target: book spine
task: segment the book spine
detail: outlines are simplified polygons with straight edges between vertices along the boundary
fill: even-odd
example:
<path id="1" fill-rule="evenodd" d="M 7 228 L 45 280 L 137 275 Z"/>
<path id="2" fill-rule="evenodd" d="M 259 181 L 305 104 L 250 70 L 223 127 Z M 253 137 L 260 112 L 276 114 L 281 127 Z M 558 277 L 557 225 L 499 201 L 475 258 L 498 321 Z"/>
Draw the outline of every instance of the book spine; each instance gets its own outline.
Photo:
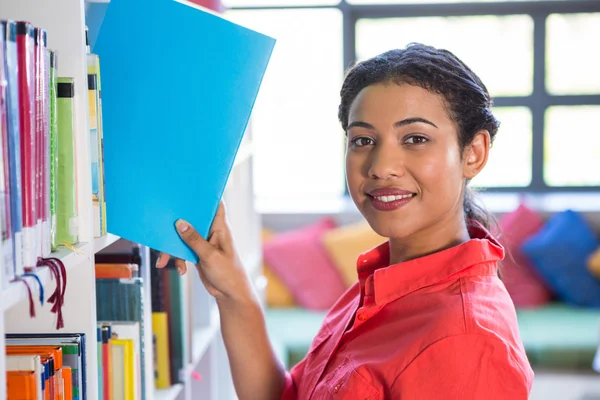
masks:
<path id="1" fill-rule="evenodd" d="M 0 272 L 0 288 L 5 288 L 15 277 L 13 254 L 13 242 L 11 222 L 10 201 L 10 177 L 9 166 L 10 168 L 9 155 L 7 109 L 7 76 L 5 58 L 5 44 L 6 36 L 5 25 L 1 23 L 0 28 L 0 140 L 2 152 L 2 160 L 0 167 L 1 171 L 0 178 L 0 206 L 1 210 L 0 215 L 2 219 L 2 247 L 0 250 L 2 253 L 2 258 Z"/>
<path id="2" fill-rule="evenodd" d="M 22 196 L 23 224 L 23 262 L 26 269 L 34 268 L 37 262 L 36 251 L 36 229 L 35 194 L 36 190 L 35 183 L 35 142 L 34 67 L 34 46 L 33 27 L 28 22 L 17 22 L 17 41 L 18 63 L 20 119 L 21 155 L 21 164 L 23 188 Z"/>
<path id="3" fill-rule="evenodd" d="M 100 198 L 100 166 L 98 130 L 98 102 L 97 75 L 88 73 L 88 111 L 90 135 L 90 157 L 92 177 L 92 193 L 93 215 L 94 219 L 93 223 L 94 233 L 94 237 L 98 237 L 102 236 L 102 218 Z"/>
<path id="4" fill-rule="evenodd" d="M 43 205 L 42 193 L 43 181 L 42 177 L 43 157 L 43 105 L 42 107 L 43 89 L 42 66 L 43 62 L 42 55 L 42 42 L 43 30 L 34 26 L 34 108 L 34 135 L 35 145 L 34 149 L 35 169 L 34 181 L 35 189 L 35 213 L 36 257 L 42 257 L 42 211 Z"/>
<path id="5" fill-rule="evenodd" d="M 57 171 L 57 222 L 56 243 L 66 242 L 74 245 L 78 240 L 78 223 L 76 190 L 74 124 L 74 83 L 73 78 L 58 78 L 57 89 L 58 162 Z"/>
<path id="6" fill-rule="evenodd" d="M 57 52 L 51 51 L 49 56 L 50 60 L 49 87 L 50 139 L 50 144 L 49 165 L 50 171 L 49 194 L 50 198 L 49 202 L 50 208 L 50 238 L 51 250 L 55 251 L 57 244 L 56 239 L 57 217 L 57 183 L 58 153 L 57 110 Z"/>
<path id="7" fill-rule="evenodd" d="M 42 88 L 42 95 L 43 119 L 43 135 L 42 146 L 43 152 L 42 175 L 42 253 L 42 257 L 49 257 L 51 253 L 50 224 L 50 92 L 50 52 L 47 46 L 47 35 L 45 30 L 43 30 L 42 55 L 42 79 L 43 83 Z"/>
<path id="8" fill-rule="evenodd" d="M 16 23 L 12 21 L 4 21 L 5 33 L 4 51 L 7 83 L 7 125 L 9 157 L 10 183 L 11 196 L 10 200 L 11 220 L 11 227 L 13 231 L 13 246 L 14 272 L 17 277 L 24 273 L 22 239 L 23 232 L 22 173 L 20 131 L 20 107 L 18 65 L 18 55 L 16 37 Z"/>

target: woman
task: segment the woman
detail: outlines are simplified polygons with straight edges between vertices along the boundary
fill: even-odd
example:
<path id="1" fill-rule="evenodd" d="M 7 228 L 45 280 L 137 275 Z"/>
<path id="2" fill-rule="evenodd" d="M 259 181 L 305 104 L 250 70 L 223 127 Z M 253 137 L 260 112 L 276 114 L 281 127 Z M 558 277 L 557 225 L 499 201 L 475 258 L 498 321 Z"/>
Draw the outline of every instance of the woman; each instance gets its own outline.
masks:
<path id="1" fill-rule="evenodd" d="M 221 205 L 207 242 L 187 223 L 179 220 L 176 225 L 182 238 L 197 253 L 201 261 L 197 268 L 207 290 L 218 300 L 223 334 L 239 399 L 486 399 L 527 399 L 533 376 L 520 339 L 514 307 L 498 275 L 498 263 L 505 251 L 487 231 L 489 221 L 482 209 L 475 205 L 466 185 L 483 169 L 499 125 L 491 111 L 492 100 L 481 80 L 450 52 L 414 43 L 405 49 L 391 51 L 355 65 L 348 73 L 341 91 L 339 118 L 347 137 L 346 168 L 348 189 L 354 202 L 373 230 L 390 241 L 360 256 L 357 263 L 358 283 L 348 290 L 330 310 L 305 359 L 287 373 L 277 361 L 268 341 L 263 314 L 237 257 L 225 219 L 225 211 Z M 163 267 L 169 257 L 163 255 L 156 266 Z M 185 273 L 185 262 L 177 261 L 181 273 Z"/>

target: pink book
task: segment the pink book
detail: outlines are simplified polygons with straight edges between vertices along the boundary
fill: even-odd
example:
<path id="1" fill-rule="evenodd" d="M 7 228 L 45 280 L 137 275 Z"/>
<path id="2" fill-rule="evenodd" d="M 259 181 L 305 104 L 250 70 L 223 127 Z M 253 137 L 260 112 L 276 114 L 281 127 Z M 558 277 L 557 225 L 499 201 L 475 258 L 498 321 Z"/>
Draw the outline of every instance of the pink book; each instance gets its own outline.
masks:
<path id="1" fill-rule="evenodd" d="M 36 202 L 36 196 L 35 173 L 36 169 L 35 154 L 36 137 L 35 132 L 35 106 L 34 97 L 35 93 L 34 76 L 34 30 L 32 25 L 26 22 L 20 21 L 17 25 L 17 42 L 20 122 L 20 131 L 22 183 L 23 229 L 22 247 L 23 251 L 23 263 L 26 269 L 34 268 L 37 262 L 36 241 L 37 241 L 36 230 L 37 217 L 35 212 Z"/>

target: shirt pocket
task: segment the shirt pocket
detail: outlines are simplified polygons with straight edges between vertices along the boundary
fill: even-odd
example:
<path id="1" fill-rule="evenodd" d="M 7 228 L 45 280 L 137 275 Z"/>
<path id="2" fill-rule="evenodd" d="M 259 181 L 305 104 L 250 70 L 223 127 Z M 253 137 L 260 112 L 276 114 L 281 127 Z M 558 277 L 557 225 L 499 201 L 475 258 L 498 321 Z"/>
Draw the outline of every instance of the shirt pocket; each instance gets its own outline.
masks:
<path id="1" fill-rule="evenodd" d="M 380 391 L 375 387 L 353 367 L 353 364 L 349 358 L 346 358 L 327 383 L 331 398 L 335 400 L 341 399 L 348 400 L 382 400 L 383 398 Z"/>

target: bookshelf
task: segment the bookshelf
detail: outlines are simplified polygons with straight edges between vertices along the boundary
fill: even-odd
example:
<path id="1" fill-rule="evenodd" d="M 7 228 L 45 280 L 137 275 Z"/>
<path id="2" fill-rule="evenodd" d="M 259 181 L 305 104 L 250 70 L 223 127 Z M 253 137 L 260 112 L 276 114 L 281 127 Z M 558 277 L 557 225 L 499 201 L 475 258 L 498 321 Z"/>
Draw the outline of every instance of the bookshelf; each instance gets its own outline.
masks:
<path id="1" fill-rule="evenodd" d="M 92 185 L 91 178 L 88 110 L 87 75 L 85 36 L 86 17 L 102 20 L 102 16 L 88 15 L 99 9 L 93 5 L 107 6 L 110 0 L 4 0 L 0 9 L 0 19 L 25 20 L 48 31 L 48 47 L 59 53 L 58 75 L 74 77 L 75 84 L 75 120 L 77 187 L 79 226 L 79 242 L 75 252 L 61 246 L 52 256 L 60 259 L 65 265 L 68 280 L 63 311 L 65 327 L 58 332 L 86 333 L 86 369 L 87 399 L 94 400 L 98 398 L 98 380 L 96 340 L 96 291 L 94 271 L 94 257 L 100 251 L 118 242 L 120 238 L 110 234 L 97 238 L 93 237 L 93 214 L 91 197 Z M 205 399 L 222 400 L 236 399 L 226 353 L 221 337 L 219 317 L 215 302 L 205 290 L 193 266 L 189 266 L 189 273 L 180 278 L 184 284 L 184 321 L 186 365 L 183 372 L 184 382 L 162 390 L 155 389 L 152 377 L 146 381 L 146 399 L 169 400 Z M 258 290 L 262 290 L 261 271 L 262 259 L 260 241 L 261 220 L 255 209 L 252 185 L 252 169 L 253 151 L 251 138 L 248 132 L 238 153 L 224 196 L 233 235 L 243 263 Z M 46 303 L 41 307 L 38 300 L 38 284 L 31 278 L 24 278 L 30 282 L 36 305 L 36 317 L 29 318 L 29 296 L 24 283 L 14 282 L 0 292 L 0 392 L 0 400 L 6 400 L 5 333 L 55 333 L 56 315 L 50 312 L 51 306 Z M 146 329 L 145 334 L 146 376 L 154 376 L 153 364 L 152 329 Z M 56 284 L 48 268 L 42 267 L 36 272 L 46 293 L 52 293 Z M 151 268 L 149 250 L 145 248 L 140 275 L 149 280 Z M 151 305 L 150 283 L 144 285 L 144 304 Z M 151 308 L 146 306 L 144 318 L 151 325 Z"/>

